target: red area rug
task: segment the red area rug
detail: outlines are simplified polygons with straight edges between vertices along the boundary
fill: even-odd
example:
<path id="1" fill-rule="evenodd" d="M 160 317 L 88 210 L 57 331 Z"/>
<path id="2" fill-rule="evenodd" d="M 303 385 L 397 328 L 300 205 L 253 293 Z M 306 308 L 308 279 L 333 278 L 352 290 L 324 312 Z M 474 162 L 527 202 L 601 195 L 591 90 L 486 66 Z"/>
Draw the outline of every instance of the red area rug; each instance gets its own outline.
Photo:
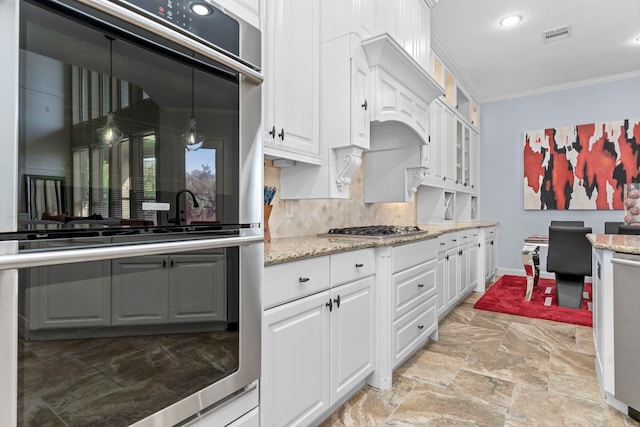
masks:
<path id="1" fill-rule="evenodd" d="M 534 289 L 531 301 L 525 301 L 526 285 L 526 276 L 519 276 L 505 275 L 489 288 L 481 298 L 475 303 L 474 308 L 482 310 L 504 313 L 527 317 L 544 319 L 592 327 L 593 323 L 592 312 L 588 310 L 587 302 L 591 302 L 592 294 L 591 283 L 585 283 L 584 290 L 589 293 L 589 299 L 583 299 L 581 310 L 557 306 L 557 302 L 555 281 L 551 279 L 539 279 L 538 284 Z M 544 306 L 545 298 L 552 296 L 552 306 Z M 544 293 L 547 287 L 552 287 L 550 294 Z"/>

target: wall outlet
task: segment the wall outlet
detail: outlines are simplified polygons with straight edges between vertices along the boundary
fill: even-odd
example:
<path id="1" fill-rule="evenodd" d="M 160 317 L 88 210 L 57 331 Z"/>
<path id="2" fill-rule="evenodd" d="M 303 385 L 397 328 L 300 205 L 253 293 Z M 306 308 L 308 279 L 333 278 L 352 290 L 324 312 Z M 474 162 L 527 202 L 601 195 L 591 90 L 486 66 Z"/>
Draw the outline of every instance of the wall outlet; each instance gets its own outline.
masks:
<path id="1" fill-rule="evenodd" d="M 292 218 L 294 215 L 294 209 L 293 202 L 290 200 L 285 200 L 285 217 L 288 218 Z"/>

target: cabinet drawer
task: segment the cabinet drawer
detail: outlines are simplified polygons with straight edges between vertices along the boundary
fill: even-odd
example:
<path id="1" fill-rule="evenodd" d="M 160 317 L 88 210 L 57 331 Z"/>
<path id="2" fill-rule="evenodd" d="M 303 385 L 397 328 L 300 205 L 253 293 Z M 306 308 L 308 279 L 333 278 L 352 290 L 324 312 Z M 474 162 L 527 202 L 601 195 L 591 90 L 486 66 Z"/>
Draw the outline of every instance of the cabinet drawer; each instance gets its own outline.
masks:
<path id="1" fill-rule="evenodd" d="M 375 248 L 359 250 L 336 254 L 330 256 L 331 274 L 331 287 L 340 284 L 375 274 Z"/>
<path id="2" fill-rule="evenodd" d="M 436 298 L 435 296 L 426 301 L 404 316 L 393 323 L 394 351 L 394 369 L 408 357 L 420 346 L 424 344 L 428 336 L 437 330 L 437 321 Z"/>
<path id="3" fill-rule="evenodd" d="M 495 237 L 496 233 L 496 227 L 488 227 L 490 228 L 486 228 L 485 233 L 486 238 L 489 239 Z"/>
<path id="4" fill-rule="evenodd" d="M 436 268 L 437 260 L 433 260 L 393 275 L 394 309 L 394 319 L 398 318 L 420 303 L 420 301 L 435 295 L 436 291 Z"/>
<path id="5" fill-rule="evenodd" d="M 263 308 L 267 308 L 330 288 L 329 287 L 329 279 L 330 261 L 329 256 L 324 256 L 315 258 L 268 266 L 264 270 L 263 297 Z"/>
<path id="6" fill-rule="evenodd" d="M 437 258 L 438 246 L 438 241 L 435 239 L 428 239 L 397 246 L 393 247 L 393 273 L 398 272 L 436 258 Z"/>
<path id="7" fill-rule="evenodd" d="M 443 252 L 455 247 L 459 246 L 461 244 L 460 239 L 459 232 L 450 232 L 452 233 L 447 233 L 438 237 L 438 251 Z"/>

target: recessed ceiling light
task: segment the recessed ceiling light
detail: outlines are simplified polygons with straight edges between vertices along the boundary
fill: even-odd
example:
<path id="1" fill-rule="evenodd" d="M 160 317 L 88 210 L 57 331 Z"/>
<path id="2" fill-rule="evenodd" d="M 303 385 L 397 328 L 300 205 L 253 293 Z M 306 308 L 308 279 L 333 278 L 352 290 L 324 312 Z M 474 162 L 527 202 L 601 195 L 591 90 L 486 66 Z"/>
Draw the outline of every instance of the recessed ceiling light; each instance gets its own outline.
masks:
<path id="1" fill-rule="evenodd" d="M 515 25 L 522 21 L 523 17 L 520 15 L 512 15 L 504 18 L 500 21 L 500 25 L 506 27 L 514 26 Z"/>
<path id="2" fill-rule="evenodd" d="M 214 11 L 207 4 L 200 2 L 195 2 L 190 5 L 190 7 L 191 11 L 200 16 L 204 16 L 209 15 Z"/>
<path id="3" fill-rule="evenodd" d="M 637 43 L 640 43 L 640 36 L 636 37 L 634 41 Z"/>

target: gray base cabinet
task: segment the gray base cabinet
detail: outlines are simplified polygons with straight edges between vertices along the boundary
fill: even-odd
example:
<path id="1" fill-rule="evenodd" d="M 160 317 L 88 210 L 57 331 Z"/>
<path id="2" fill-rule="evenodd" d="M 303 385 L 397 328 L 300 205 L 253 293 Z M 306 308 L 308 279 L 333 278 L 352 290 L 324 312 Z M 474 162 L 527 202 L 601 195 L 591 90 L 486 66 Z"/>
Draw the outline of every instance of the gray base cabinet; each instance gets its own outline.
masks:
<path id="1" fill-rule="evenodd" d="M 226 283 L 225 260 L 223 255 L 187 255 L 154 256 L 119 259 L 113 261 L 112 304 L 112 325 L 130 325 L 183 322 L 226 321 Z"/>
<path id="2" fill-rule="evenodd" d="M 24 279 L 29 283 L 25 290 L 24 317 L 27 321 L 26 327 L 33 330 L 55 328 L 88 327 L 109 325 L 111 320 L 110 309 L 110 263 L 106 261 L 97 261 L 78 264 L 68 264 L 34 268 L 25 273 Z"/>

